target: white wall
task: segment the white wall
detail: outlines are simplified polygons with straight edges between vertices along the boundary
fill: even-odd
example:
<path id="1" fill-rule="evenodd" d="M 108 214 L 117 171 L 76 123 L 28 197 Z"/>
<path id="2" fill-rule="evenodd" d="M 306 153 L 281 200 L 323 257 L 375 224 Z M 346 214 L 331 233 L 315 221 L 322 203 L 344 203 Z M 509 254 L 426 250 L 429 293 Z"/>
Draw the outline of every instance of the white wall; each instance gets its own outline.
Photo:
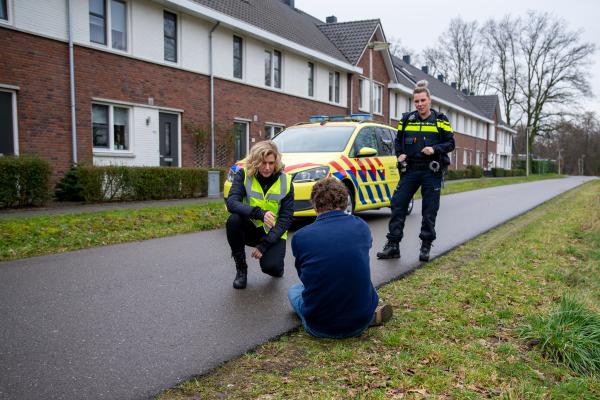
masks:
<path id="1" fill-rule="evenodd" d="M 9 22 L 16 28 L 45 36 L 53 37 L 62 40 L 67 40 L 67 6 L 65 0 L 8 0 Z"/>

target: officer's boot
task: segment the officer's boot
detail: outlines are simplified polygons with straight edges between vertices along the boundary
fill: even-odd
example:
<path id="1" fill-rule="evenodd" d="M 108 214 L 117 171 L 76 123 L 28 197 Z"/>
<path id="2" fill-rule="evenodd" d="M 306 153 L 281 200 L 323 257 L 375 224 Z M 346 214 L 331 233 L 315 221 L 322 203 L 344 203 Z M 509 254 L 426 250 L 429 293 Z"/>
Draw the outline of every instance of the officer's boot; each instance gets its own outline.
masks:
<path id="1" fill-rule="evenodd" d="M 432 245 L 432 241 L 423 240 L 421 246 L 420 250 L 419 259 L 420 261 L 425 262 L 429 261 L 430 256 L 430 252 Z"/>
<path id="2" fill-rule="evenodd" d="M 247 284 L 247 266 L 245 258 L 245 254 L 240 255 L 234 255 L 234 258 L 236 266 L 236 274 L 235 278 L 233 282 L 233 287 L 236 289 L 242 289 L 246 288 Z"/>
<path id="3" fill-rule="evenodd" d="M 388 240 L 384 247 L 382 251 L 377 253 L 377 258 L 380 259 L 385 259 L 400 258 L 400 252 L 399 243 Z"/>

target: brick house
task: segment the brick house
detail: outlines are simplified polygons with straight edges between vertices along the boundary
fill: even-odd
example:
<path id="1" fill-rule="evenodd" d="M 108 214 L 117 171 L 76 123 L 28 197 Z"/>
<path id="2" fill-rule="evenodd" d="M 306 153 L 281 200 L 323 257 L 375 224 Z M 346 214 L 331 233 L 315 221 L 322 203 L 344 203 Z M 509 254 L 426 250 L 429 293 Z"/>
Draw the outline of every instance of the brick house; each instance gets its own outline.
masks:
<path id="1" fill-rule="evenodd" d="M 37 154 L 51 161 L 57 179 L 74 163 L 158 166 L 225 166 L 245 155 L 252 143 L 269 138 L 280 130 L 316 114 L 336 115 L 363 112 L 372 114 L 374 119 L 395 125 L 400 112 L 409 108 L 413 82 L 399 67 L 387 49 L 377 50 L 371 44 L 386 41 L 380 20 L 339 22 L 333 16 L 323 22 L 295 8 L 292 0 L 275 1 L 247 0 L 55 0 L 0 0 L 0 40 L 3 44 L 0 59 L 0 154 Z M 453 110 L 470 110 L 460 105 L 461 99 L 440 97 L 437 103 Z M 456 142 L 473 140 L 467 125 L 459 131 L 466 137 Z M 493 120 L 482 117 L 483 123 L 493 124 Z"/>

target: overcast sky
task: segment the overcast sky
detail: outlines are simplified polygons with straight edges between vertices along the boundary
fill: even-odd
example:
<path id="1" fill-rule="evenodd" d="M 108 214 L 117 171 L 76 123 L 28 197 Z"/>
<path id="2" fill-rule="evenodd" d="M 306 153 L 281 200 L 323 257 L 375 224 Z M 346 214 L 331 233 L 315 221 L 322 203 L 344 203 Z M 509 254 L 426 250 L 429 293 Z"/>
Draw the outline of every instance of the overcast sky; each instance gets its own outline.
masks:
<path id="1" fill-rule="evenodd" d="M 468 21 L 477 20 L 480 24 L 490 18 L 495 18 L 509 14 L 516 16 L 524 16 L 528 10 L 544 11 L 565 19 L 569 30 L 582 30 L 583 41 L 595 43 L 597 50 L 593 58 L 594 63 L 590 67 L 590 81 L 595 97 L 584 102 L 583 108 L 596 111 L 600 117 L 600 1 L 596 0 L 490 0 L 486 1 L 476 0 L 456 0 L 452 1 L 434 0 L 409 2 L 405 0 L 295 0 L 296 7 L 322 20 L 331 15 L 335 15 L 339 22 L 380 18 L 387 39 L 399 38 L 403 46 L 420 53 L 423 48 L 433 46 L 440 34 L 446 30 L 452 18 L 459 16 Z"/>

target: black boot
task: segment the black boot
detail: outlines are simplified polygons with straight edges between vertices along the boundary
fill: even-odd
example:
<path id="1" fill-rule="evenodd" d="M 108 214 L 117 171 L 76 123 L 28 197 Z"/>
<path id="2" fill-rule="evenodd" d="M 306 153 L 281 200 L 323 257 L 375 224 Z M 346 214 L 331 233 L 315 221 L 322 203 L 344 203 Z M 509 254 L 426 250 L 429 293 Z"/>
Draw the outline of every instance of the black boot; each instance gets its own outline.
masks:
<path id="1" fill-rule="evenodd" d="M 247 266 L 245 258 L 245 254 L 244 256 L 234 256 L 236 267 L 236 276 L 233 282 L 233 287 L 236 289 L 242 289 L 246 288 L 247 284 Z"/>
<path id="2" fill-rule="evenodd" d="M 388 240 L 384 247 L 382 251 L 377 253 L 377 258 L 381 259 L 385 259 L 400 258 L 400 254 L 399 243 Z"/>
<path id="3" fill-rule="evenodd" d="M 420 261 L 425 262 L 429 261 L 430 256 L 430 252 L 432 244 L 432 242 L 423 240 L 421 246 L 420 250 L 419 259 Z"/>

